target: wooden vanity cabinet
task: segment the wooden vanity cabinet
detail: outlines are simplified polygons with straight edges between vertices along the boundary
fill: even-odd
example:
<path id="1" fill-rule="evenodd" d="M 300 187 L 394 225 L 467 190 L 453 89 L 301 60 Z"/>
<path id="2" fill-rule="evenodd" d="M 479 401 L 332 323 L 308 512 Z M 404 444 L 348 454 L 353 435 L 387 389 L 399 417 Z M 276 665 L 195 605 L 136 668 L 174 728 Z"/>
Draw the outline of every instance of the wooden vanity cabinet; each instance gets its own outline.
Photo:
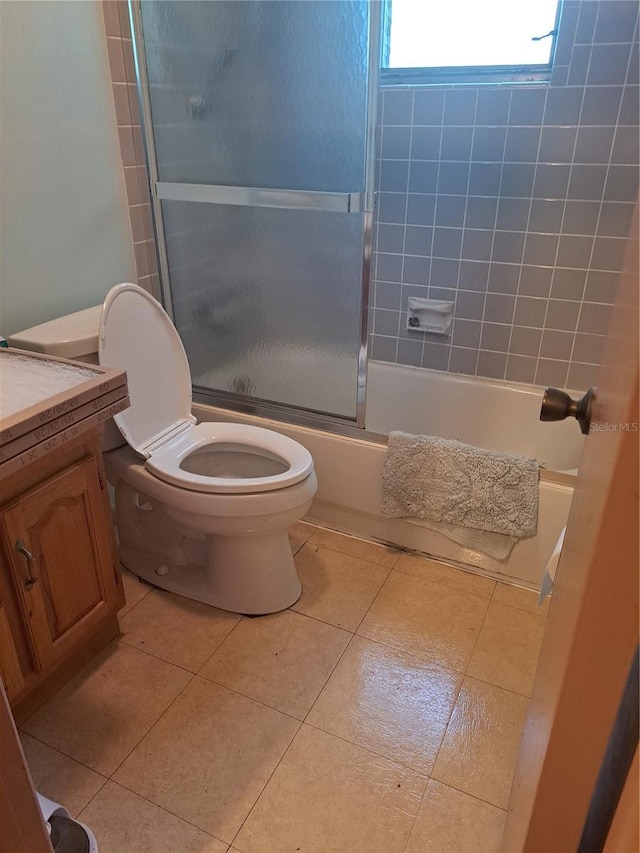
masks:
<path id="1" fill-rule="evenodd" d="M 16 718 L 24 717 L 39 705 L 119 631 L 116 614 L 123 601 L 122 587 L 117 565 L 113 526 L 97 430 L 80 437 L 57 453 L 46 456 L 0 482 L 0 669 Z"/>

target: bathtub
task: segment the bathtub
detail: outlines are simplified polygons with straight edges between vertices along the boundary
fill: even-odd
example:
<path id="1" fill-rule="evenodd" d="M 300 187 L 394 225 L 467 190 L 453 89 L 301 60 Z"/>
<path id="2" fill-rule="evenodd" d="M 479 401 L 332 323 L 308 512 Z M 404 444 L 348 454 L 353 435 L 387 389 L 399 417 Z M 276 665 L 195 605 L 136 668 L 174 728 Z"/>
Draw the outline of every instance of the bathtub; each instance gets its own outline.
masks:
<path id="1" fill-rule="evenodd" d="M 378 434 L 378 440 L 349 437 L 195 403 L 193 411 L 198 420 L 251 423 L 279 431 L 303 444 L 313 454 L 318 480 L 318 492 L 306 519 L 310 522 L 420 553 L 490 576 L 532 588 L 539 588 L 544 568 L 568 516 L 583 439 L 575 422 L 541 423 L 539 417 L 542 388 L 370 361 L 368 367 L 367 402 L 367 434 Z M 386 518 L 381 515 L 381 471 L 386 452 L 383 434 L 393 429 L 457 439 L 473 445 L 535 457 L 541 464 L 539 520 L 537 535 L 518 543 L 507 561 L 502 562 L 459 545 L 443 536 L 405 519 Z"/>

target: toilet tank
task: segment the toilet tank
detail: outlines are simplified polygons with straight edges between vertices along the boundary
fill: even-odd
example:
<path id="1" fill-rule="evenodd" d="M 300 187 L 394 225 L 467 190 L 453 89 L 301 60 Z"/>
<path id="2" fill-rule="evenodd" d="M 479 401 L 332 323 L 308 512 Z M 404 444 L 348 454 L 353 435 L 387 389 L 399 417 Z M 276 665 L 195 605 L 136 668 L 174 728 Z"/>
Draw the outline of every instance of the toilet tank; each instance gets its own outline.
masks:
<path id="1" fill-rule="evenodd" d="M 98 347 L 99 327 L 102 305 L 93 307 L 69 314 L 16 333 L 7 338 L 8 346 L 48 355 L 71 359 L 91 364 L 98 364 Z M 113 421 L 109 420 L 105 424 L 101 445 L 103 452 L 124 445 L 125 440 Z"/>
<path id="2" fill-rule="evenodd" d="M 16 333 L 7 339 L 9 346 L 53 356 L 72 359 L 94 364 L 98 364 L 98 343 L 99 325 L 102 306 L 99 305 L 54 319 L 44 323 Z"/>

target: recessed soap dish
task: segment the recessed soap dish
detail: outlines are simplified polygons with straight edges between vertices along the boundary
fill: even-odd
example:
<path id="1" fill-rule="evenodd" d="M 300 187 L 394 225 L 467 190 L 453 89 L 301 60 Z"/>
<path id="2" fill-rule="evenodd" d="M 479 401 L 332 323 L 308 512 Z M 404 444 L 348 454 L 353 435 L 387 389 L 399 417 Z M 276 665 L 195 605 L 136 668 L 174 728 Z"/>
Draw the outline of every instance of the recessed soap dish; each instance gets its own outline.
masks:
<path id="1" fill-rule="evenodd" d="M 409 297 L 407 305 L 407 323 L 406 328 L 411 331 L 442 335 L 449 334 L 452 322 L 454 303 L 445 301 Z"/>

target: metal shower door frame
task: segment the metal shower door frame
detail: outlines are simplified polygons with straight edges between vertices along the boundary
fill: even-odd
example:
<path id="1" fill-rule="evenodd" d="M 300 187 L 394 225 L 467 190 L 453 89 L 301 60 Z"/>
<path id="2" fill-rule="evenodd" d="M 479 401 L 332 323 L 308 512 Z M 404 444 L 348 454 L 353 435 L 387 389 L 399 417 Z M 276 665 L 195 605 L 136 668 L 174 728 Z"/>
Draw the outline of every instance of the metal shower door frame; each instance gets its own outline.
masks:
<path id="1" fill-rule="evenodd" d="M 368 315 L 373 233 L 375 186 L 375 143 L 382 34 L 382 0 L 368 0 L 368 30 L 369 50 L 366 119 L 364 191 L 360 193 L 329 193 L 160 182 L 158 172 L 142 20 L 142 0 L 128 0 L 139 103 L 151 202 L 162 300 L 165 311 L 174 319 L 167 250 L 162 209 L 162 199 L 209 203 L 239 204 L 253 206 L 363 213 L 363 249 L 361 271 L 361 308 L 356 397 L 356 419 L 330 414 L 323 414 L 293 406 L 243 398 L 232 393 L 194 387 L 196 400 L 229 409 L 284 420 L 341 434 L 363 435 L 365 428 L 367 359 L 368 355 Z"/>

